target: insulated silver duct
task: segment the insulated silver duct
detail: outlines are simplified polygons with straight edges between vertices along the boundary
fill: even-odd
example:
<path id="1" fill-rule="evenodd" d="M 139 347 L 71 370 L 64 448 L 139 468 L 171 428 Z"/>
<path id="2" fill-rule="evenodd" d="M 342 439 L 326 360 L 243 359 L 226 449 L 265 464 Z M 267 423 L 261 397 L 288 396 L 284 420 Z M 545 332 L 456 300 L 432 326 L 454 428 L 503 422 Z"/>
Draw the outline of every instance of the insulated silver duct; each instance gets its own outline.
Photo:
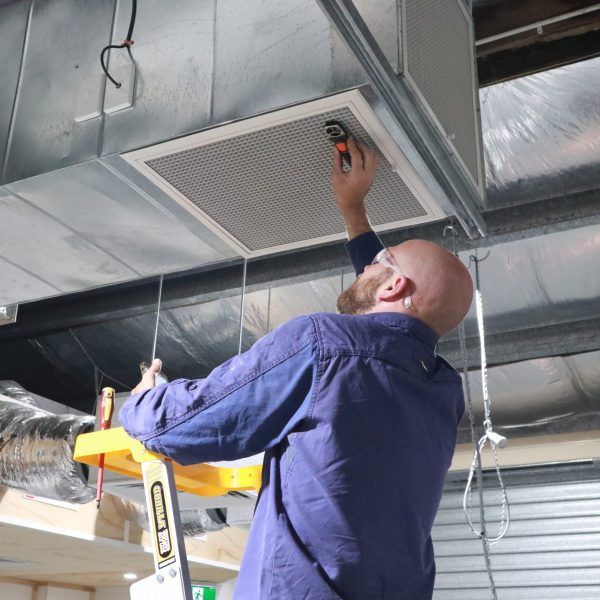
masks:
<path id="1" fill-rule="evenodd" d="M 91 416 L 63 415 L 53 414 L 38 407 L 34 398 L 16 383 L 4 381 L 0 383 L 0 484 L 49 498 L 76 503 L 85 503 L 94 499 L 95 491 L 87 485 L 88 468 L 72 459 L 76 436 L 93 430 L 95 418 Z"/>
<path id="2" fill-rule="evenodd" d="M 598 184 L 598 163 L 600 159 L 600 103 L 597 92 L 600 85 L 600 57 L 480 89 L 482 126 L 485 148 L 487 189 L 492 201 L 504 199 L 513 203 L 517 200 L 555 196 L 569 190 L 596 188 Z"/>

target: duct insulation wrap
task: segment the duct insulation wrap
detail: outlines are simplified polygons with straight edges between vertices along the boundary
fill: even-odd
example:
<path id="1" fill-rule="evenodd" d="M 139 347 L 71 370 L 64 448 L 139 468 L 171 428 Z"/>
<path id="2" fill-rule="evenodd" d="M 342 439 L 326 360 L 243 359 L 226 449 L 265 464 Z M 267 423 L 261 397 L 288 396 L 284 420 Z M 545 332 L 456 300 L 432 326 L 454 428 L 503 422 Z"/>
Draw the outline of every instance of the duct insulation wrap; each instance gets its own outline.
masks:
<path id="1" fill-rule="evenodd" d="M 32 395 L 19 385 L 17 382 L 9 380 L 0 380 L 0 396 L 4 396 L 10 399 L 19 401 L 25 404 L 33 406 L 38 406 Z"/>
<path id="2" fill-rule="evenodd" d="M 0 484 L 19 489 L 31 494 L 74 503 L 87 503 L 95 497 L 95 490 L 87 485 L 88 468 L 72 459 L 75 441 L 79 434 L 93 431 L 95 420 L 93 416 L 59 415 L 53 414 L 36 406 L 34 398 L 13 382 L 1 382 L 0 397 Z"/>
<path id="3" fill-rule="evenodd" d="M 600 87 L 600 58 L 595 58 L 480 89 L 481 111 L 488 193 L 519 189 L 529 192 L 530 197 L 553 195 L 571 187 L 577 189 L 597 186 L 598 164 L 600 160 L 600 101 L 597 91 Z"/>

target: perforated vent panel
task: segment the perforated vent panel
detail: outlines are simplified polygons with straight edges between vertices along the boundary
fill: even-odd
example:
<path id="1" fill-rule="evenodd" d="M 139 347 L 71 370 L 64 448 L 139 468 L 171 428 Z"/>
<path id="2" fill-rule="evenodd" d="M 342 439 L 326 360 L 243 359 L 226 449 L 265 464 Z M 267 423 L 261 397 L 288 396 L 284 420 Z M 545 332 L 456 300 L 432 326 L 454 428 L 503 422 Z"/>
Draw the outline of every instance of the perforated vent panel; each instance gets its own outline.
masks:
<path id="1" fill-rule="evenodd" d="M 405 69 L 412 78 L 447 134 L 452 137 L 451 142 L 475 181 L 481 184 L 477 158 L 478 132 L 475 125 L 474 70 L 469 23 L 460 5 L 461 0 L 404 0 L 406 57 Z"/>
<path id="2" fill-rule="evenodd" d="M 227 232 L 252 252 L 343 233 L 344 227 L 333 198 L 330 181 L 332 146 L 324 133 L 323 126 L 326 119 L 340 120 L 355 137 L 373 146 L 373 141 L 347 107 L 276 125 L 148 160 L 147 165 Z M 428 214 L 381 154 L 377 179 L 368 197 L 369 215 L 374 226 L 422 217 Z"/>

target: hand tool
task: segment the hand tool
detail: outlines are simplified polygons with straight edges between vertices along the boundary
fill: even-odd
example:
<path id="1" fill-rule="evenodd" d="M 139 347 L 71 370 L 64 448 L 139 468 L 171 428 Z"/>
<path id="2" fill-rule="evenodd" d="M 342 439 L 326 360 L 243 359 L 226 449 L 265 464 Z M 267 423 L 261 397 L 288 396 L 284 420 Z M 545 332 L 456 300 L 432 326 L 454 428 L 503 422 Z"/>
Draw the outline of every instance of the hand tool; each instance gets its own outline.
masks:
<path id="1" fill-rule="evenodd" d="M 343 160 L 345 160 L 349 167 L 351 167 L 351 158 L 347 144 L 348 135 L 342 123 L 335 120 L 327 120 L 324 126 L 327 136 L 334 144 L 342 156 Z"/>
<path id="2" fill-rule="evenodd" d="M 112 387 L 106 387 L 102 389 L 102 393 L 100 409 L 100 430 L 105 430 L 110 428 L 114 409 L 115 391 Z M 96 503 L 98 510 L 100 507 L 104 473 L 104 454 L 100 454 L 99 458 L 96 491 Z"/>

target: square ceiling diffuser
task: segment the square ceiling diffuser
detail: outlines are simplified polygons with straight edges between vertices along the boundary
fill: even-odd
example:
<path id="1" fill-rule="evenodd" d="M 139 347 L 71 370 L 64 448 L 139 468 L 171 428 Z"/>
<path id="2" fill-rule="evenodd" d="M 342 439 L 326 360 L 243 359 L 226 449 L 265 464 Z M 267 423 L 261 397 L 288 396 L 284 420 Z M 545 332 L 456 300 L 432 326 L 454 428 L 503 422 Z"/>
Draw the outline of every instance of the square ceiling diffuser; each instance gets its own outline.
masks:
<path id="1" fill-rule="evenodd" d="M 367 198 L 368 213 L 376 231 L 394 229 L 443 218 L 445 214 L 400 149 L 385 129 L 360 91 L 354 90 L 225 125 L 129 153 L 122 156 L 186 209 L 245 257 L 252 257 L 315 245 L 344 238 L 345 230 L 331 190 L 331 167 L 333 148 L 324 131 L 325 121 L 338 120 L 357 139 L 377 149 L 379 162 L 377 178 Z"/>

